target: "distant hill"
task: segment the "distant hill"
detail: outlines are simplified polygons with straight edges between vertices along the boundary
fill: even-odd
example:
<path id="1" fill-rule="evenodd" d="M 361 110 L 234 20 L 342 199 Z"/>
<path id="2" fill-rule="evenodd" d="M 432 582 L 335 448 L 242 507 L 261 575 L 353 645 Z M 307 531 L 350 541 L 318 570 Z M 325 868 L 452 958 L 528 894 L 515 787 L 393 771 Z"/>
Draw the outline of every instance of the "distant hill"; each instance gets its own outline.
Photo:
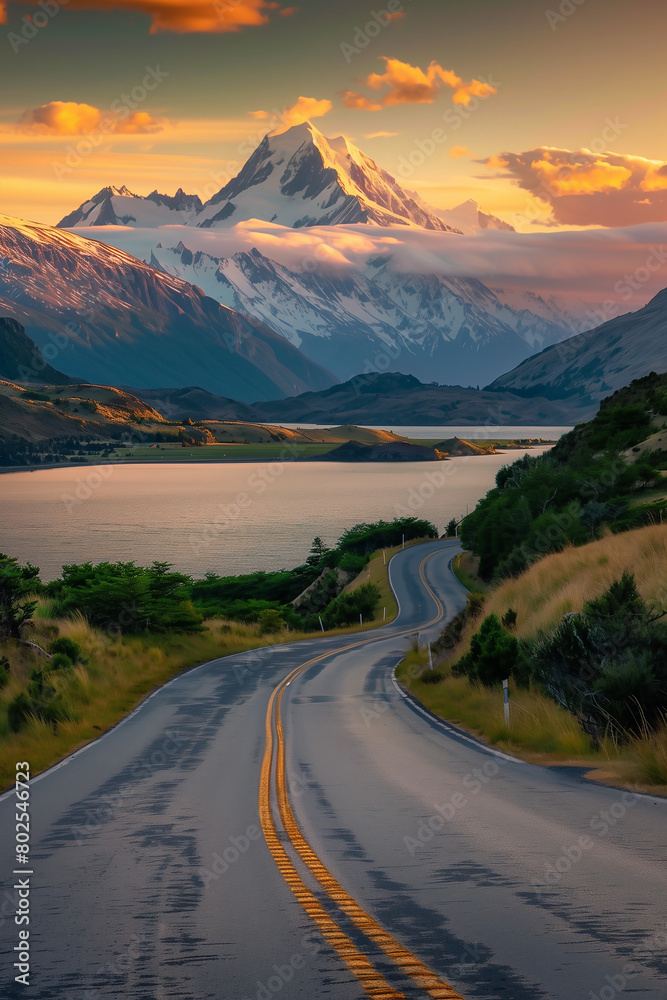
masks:
<path id="1" fill-rule="evenodd" d="M 72 381 L 70 377 L 50 366 L 35 343 L 27 335 L 23 326 L 15 320 L 9 317 L 0 318 L 0 378 L 25 382 L 45 382 L 53 384 L 65 384 Z"/>
<path id="2" fill-rule="evenodd" d="M 312 461 L 369 462 L 403 462 L 426 461 L 440 461 L 445 457 L 433 448 L 405 442 L 393 442 L 373 445 L 356 441 L 348 441 L 324 455 L 314 457 Z"/>
<path id="3" fill-rule="evenodd" d="M 0 381 L 0 442 L 19 439 L 32 442 L 48 441 L 65 437 L 86 440 L 108 440 L 112 437 L 120 439 L 124 432 L 134 433 L 141 422 L 161 425 L 164 421 L 160 414 L 137 397 L 112 387 L 91 385 L 86 383 L 45 386 L 35 391 L 8 381 Z"/>
<path id="4" fill-rule="evenodd" d="M 526 397 L 544 397 L 554 400 L 565 400 L 577 398 L 595 403 L 631 382 L 652 372 L 667 373 L 667 289 L 664 289 L 642 309 L 616 318 L 590 331 L 574 336 L 535 355 L 490 384 L 488 388 L 494 391 L 510 391 Z"/>
<path id="5" fill-rule="evenodd" d="M 169 420 L 181 420 L 189 417 L 195 420 L 255 421 L 258 415 L 253 407 L 247 404 L 212 393 L 198 386 L 192 386 L 181 389 L 166 388 L 160 389 L 128 389 L 144 400 L 154 406 Z"/>
<path id="6" fill-rule="evenodd" d="M 424 425 L 566 425 L 591 417 L 598 407 L 590 403 L 581 404 L 575 400 L 563 403 L 542 398 L 525 398 L 510 392 L 482 391 L 454 386 L 426 385 L 413 376 L 399 373 L 371 373 L 359 376 L 320 392 L 308 392 L 293 398 L 255 403 L 253 409 L 263 419 L 275 422 L 324 424 L 344 423 L 398 426 Z"/>

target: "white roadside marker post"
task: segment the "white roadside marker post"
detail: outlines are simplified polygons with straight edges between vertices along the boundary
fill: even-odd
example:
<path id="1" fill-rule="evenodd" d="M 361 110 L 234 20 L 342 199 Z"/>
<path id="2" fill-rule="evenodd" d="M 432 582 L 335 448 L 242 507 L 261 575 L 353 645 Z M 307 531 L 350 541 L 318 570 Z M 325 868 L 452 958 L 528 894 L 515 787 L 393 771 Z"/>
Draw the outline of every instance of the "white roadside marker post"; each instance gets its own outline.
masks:
<path id="1" fill-rule="evenodd" d="M 323 632 L 325 631 L 321 616 L 318 616 L 321 628 L 321 629 Z"/>
<path id="2" fill-rule="evenodd" d="M 509 728 L 509 683 L 508 679 L 503 680 L 504 704 L 504 711 L 505 725 L 508 730 Z"/>
<path id="3" fill-rule="evenodd" d="M 428 646 L 429 666 L 431 671 L 433 671 L 433 663 L 432 652 L 431 643 L 429 640 Z"/>

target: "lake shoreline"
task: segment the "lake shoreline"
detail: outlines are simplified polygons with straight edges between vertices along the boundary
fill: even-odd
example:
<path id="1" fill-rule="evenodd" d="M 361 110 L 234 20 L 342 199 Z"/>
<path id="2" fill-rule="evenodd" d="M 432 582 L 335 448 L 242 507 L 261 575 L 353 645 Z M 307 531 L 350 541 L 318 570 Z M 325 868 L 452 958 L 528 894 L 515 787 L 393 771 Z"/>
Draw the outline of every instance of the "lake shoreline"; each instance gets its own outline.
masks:
<path id="1" fill-rule="evenodd" d="M 291 464 L 312 464 L 314 458 L 287 458 L 283 459 L 269 458 L 201 458 L 192 456 L 181 459 L 164 459 L 149 461 L 144 458 L 119 460 L 103 460 L 91 462 L 68 462 L 15 466 L 0 466 L 0 475 L 22 472 L 48 471 L 56 469 L 98 468 L 105 466 L 176 465 L 200 465 Z M 385 463 L 398 466 L 410 464 L 429 465 L 449 462 L 456 458 L 486 458 L 516 451 L 528 451 L 556 444 L 555 440 L 543 440 L 530 445 L 513 444 L 504 446 L 490 453 L 447 457 L 432 461 L 416 459 L 411 463 L 402 461 L 393 461 L 389 460 Z M 381 464 L 374 461 L 355 461 L 346 463 L 334 460 L 335 464 L 347 464 L 365 467 Z M 326 461 L 326 455 L 317 460 Z"/>

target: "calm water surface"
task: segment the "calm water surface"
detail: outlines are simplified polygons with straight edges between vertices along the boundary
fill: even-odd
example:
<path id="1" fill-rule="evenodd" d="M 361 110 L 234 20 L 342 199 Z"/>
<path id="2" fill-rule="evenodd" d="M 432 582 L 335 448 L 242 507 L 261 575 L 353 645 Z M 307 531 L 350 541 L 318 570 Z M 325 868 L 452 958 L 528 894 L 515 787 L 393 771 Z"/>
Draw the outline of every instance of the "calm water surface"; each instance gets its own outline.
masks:
<path id="1" fill-rule="evenodd" d="M 451 517 L 465 514 L 493 485 L 496 472 L 502 465 L 521 457 L 525 451 L 513 451 L 502 455 L 454 459 L 448 462 L 362 465 L 337 463 L 156 464 L 54 469 L 0 475 L 0 551 L 40 566 L 45 581 L 59 575 L 62 564 L 89 561 L 169 561 L 179 570 L 200 577 L 209 571 L 228 574 L 293 567 L 305 559 L 315 534 L 331 545 L 345 529 L 357 523 L 412 514 L 432 520 L 441 531 Z"/>

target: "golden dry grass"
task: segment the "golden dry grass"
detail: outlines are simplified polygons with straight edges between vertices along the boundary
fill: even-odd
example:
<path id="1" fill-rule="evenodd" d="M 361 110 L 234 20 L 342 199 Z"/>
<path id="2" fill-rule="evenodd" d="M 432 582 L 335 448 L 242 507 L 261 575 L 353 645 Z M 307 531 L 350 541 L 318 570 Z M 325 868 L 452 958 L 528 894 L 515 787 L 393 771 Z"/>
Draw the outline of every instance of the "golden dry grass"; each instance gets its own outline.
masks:
<path id="1" fill-rule="evenodd" d="M 561 552 L 545 557 L 518 578 L 504 582 L 487 593 L 484 614 L 496 613 L 500 618 L 512 607 L 517 613 L 516 635 L 520 638 L 534 638 L 541 633 L 555 629 L 565 613 L 581 610 L 585 601 L 599 596 L 626 571 L 634 573 L 639 593 L 648 604 L 667 608 L 667 525 L 655 525 L 615 535 L 609 534 L 599 540 L 578 548 L 570 547 Z M 462 645 L 455 650 L 453 655 L 456 660 L 467 650 L 474 627 L 470 627 L 464 635 Z"/>
<path id="2" fill-rule="evenodd" d="M 480 619 L 466 628 L 461 641 L 436 668 L 445 676 L 438 684 L 425 684 L 420 676 L 427 661 L 425 652 L 413 650 L 396 671 L 403 685 L 436 714 L 517 755 L 536 763 L 572 763 L 590 767 L 592 776 L 611 783 L 639 787 L 667 795 L 667 724 L 656 732 L 647 732 L 622 747 L 607 739 L 597 750 L 580 728 L 575 717 L 537 691 L 517 689 L 510 681 L 511 715 L 509 732 L 504 725 L 502 691 L 471 684 L 466 678 L 453 677 L 450 667 L 468 651 L 472 634 L 479 628 Z M 617 535 L 610 534 L 591 544 L 545 557 L 518 578 L 502 583 L 487 594 L 483 614 L 504 615 L 510 607 L 517 611 L 517 637 L 532 639 L 556 627 L 566 612 L 582 610 L 585 601 L 599 596 L 626 571 L 634 573 L 639 591 L 647 604 L 667 609 L 667 525 L 656 525 Z"/>

